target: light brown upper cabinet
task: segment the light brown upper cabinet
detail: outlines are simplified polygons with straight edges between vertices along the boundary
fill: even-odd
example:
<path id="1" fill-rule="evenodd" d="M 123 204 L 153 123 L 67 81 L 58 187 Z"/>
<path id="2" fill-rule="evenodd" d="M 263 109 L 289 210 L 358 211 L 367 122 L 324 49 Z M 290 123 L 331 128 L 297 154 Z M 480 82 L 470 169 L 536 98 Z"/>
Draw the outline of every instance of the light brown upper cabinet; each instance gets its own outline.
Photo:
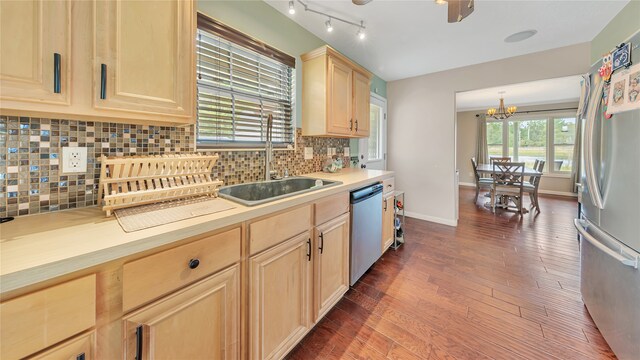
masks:
<path id="1" fill-rule="evenodd" d="M 41 103 L 68 106 L 70 102 L 69 88 L 71 59 L 71 1 L 35 0 L 33 1 L 0 1 L 0 98 L 4 109 L 6 101 L 14 101 L 23 102 L 32 106 L 36 103 Z"/>
<path id="2" fill-rule="evenodd" d="M 163 123 L 182 124 L 195 123 L 195 46 L 196 14 L 193 0 L 141 1 L 115 0 L 111 1 L 35 0 L 13 1 L 0 1 L 0 98 L 3 115 L 30 116 L 68 119 L 159 124 Z"/>
<path id="3" fill-rule="evenodd" d="M 362 137 L 369 137 L 369 121 L 370 85 L 371 73 L 353 62 L 329 46 L 324 46 L 301 56 L 303 62 L 302 97 L 302 131 L 305 136 Z"/>
<path id="4" fill-rule="evenodd" d="M 158 1 L 154 2 L 117 0 L 119 1 L 95 1 L 95 21 L 94 106 L 98 109 L 113 109 L 165 116 L 175 116 L 177 122 L 191 122 L 194 110 L 193 98 L 195 75 L 194 61 L 195 25 L 193 21 L 194 13 L 192 1 Z"/>

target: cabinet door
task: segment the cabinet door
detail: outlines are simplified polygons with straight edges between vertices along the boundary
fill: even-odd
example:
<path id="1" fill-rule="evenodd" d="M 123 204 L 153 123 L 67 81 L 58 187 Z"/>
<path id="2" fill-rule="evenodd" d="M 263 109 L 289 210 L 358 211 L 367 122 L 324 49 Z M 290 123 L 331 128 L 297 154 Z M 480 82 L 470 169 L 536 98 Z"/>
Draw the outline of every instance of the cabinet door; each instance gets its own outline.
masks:
<path id="1" fill-rule="evenodd" d="M 322 317 L 339 301 L 349 288 L 349 213 L 347 213 L 316 227 L 315 234 L 315 250 L 316 256 L 314 260 L 314 287 L 315 309 L 316 321 Z"/>
<path id="2" fill-rule="evenodd" d="M 125 0 L 103 1 L 96 0 L 94 6 L 95 23 L 94 106 L 98 109 L 115 109 L 148 114 L 171 115 L 181 118 L 186 122 L 191 121 L 195 106 L 194 100 L 195 84 L 195 15 L 193 1 L 170 0 L 164 1 L 129 1 Z M 104 95 L 102 89 L 105 82 Z"/>
<path id="3" fill-rule="evenodd" d="M 298 343 L 310 328 L 311 278 L 311 242 L 309 230 L 283 243 L 250 258 L 249 264 L 250 270 L 250 359 L 280 359 Z"/>
<path id="4" fill-rule="evenodd" d="M 353 131 L 352 104 L 352 76 L 353 72 L 349 66 L 329 55 L 328 64 L 328 105 L 327 132 L 330 134 L 350 135 Z"/>
<path id="5" fill-rule="evenodd" d="M 383 201 L 383 227 L 382 248 L 382 252 L 386 251 L 393 242 L 394 240 L 394 222 L 395 218 L 394 213 L 394 199 L 393 195 L 386 197 Z"/>
<path id="6" fill-rule="evenodd" d="M 53 348 L 45 352 L 28 359 L 30 360 L 89 360 L 94 359 L 94 343 L 95 333 L 93 330 L 92 332 L 82 335 L 56 346 Z"/>
<path id="7" fill-rule="evenodd" d="M 69 71 L 71 64 L 71 1 L 54 0 L 2 1 L 0 3 L 0 99 L 56 104 L 69 104 Z M 56 79 L 59 83 L 59 92 L 54 91 Z M 59 54 L 59 61 L 56 66 L 55 54 Z"/>
<path id="8" fill-rule="evenodd" d="M 183 290 L 159 300 L 129 315 L 124 318 L 125 358 L 133 360 L 152 359 L 200 359 L 204 358 L 233 360 L 239 358 L 239 324 L 240 320 L 239 305 L 239 265 L 237 264 L 230 268 L 209 277 Z"/>
<path id="9" fill-rule="evenodd" d="M 368 137 L 370 132 L 370 89 L 369 78 L 362 74 L 354 70 L 354 89 L 353 96 L 354 118 L 354 127 L 355 135 L 359 137 Z"/>

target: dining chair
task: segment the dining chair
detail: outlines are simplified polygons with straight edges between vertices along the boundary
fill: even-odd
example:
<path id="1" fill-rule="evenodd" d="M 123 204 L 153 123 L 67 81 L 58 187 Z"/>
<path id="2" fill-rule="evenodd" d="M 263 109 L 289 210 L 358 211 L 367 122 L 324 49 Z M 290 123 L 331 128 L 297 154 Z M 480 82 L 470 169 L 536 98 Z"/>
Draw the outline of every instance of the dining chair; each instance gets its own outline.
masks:
<path id="1" fill-rule="evenodd" d="M 524 182 L 524 162 L 496 162 L 493 163 L 493 187 L 491 191 L 491 199 L 492 211 L 495 212 L 496 204 L 496 198 L 499 197 L 504 199 L 503 204 L 507 208 L 509 200 L 512 200 L 516 205 L 517 211 L 521 214 L 523 213 L 522 204 L 524 190 L 523 186 Z"/>
<path id="2" fill-rule="evenodd" d="M 485 178 L 481 177 L 477 169 L 477 162 L 474 156 L 473 158 L 472 156 L 471 161 L 475 178 L 476 193 L 475 195 L 474 202 L 477 202 L 477 199 L 481 188 L 491 189 L 493 185 L 493 179 L 491 178 Z"/>
<path id="3" fill-rule="evenodd" d="M 492 165 L 496 162 L 511 162 L 511 157 L 490 157 L 490 164 Z"/>
<path id="4" fill-rule="evenodd" d="M 534 206 L 539 214 L 541 212 L 539 204 L 538 193 L 540 183 L 541 179 L 541 175 L 537 175 L 535 176 L 531 176 L 528 182 L 524 182 L 523 187 L 524 191 L 529 194 L 532 209 Z M 536 163 L 534 165 L 534 169 L 542 173 L 546 162 L 543 160 L 536 160 Z"/>

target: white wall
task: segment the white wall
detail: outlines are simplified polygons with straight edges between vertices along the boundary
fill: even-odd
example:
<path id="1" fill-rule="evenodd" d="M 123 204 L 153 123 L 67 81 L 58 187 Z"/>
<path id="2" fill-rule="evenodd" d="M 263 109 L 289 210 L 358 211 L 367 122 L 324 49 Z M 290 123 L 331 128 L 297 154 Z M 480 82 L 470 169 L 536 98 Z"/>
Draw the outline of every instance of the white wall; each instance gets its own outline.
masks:
<path id="1" fill-rule="evenodd" d="M 455 165 L 456 161 L 455 128 L 455 92 L 586 73 L 589 69 L 590 43 L 576 45 L 435 73 L 388 83 L 388 169 L 396 171 L 396 188 L 406 191 L 406 209 L 409 216 L 456 226 L 455 209 Z"/>

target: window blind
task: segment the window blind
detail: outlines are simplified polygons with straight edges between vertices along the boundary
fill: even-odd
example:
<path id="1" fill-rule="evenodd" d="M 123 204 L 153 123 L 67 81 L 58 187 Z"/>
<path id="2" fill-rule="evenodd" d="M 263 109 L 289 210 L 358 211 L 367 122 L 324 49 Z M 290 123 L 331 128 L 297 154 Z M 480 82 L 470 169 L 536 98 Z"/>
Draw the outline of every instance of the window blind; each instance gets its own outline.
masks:
<path id="1" fill-rule="evenodd" d="M 290 66 L 241 46 L 203 29 L 197 29 L 197 85 L 198 89 L 197 110 L 197 141 L 199 147 L 255 147 L 264 145 L 266 134 L 266 121 L 269 114 L 273 115 L 273 142 L 275 146 L 285 146 L 294 142 L 295 133 L 292 112 L 293 70 Z"/>

